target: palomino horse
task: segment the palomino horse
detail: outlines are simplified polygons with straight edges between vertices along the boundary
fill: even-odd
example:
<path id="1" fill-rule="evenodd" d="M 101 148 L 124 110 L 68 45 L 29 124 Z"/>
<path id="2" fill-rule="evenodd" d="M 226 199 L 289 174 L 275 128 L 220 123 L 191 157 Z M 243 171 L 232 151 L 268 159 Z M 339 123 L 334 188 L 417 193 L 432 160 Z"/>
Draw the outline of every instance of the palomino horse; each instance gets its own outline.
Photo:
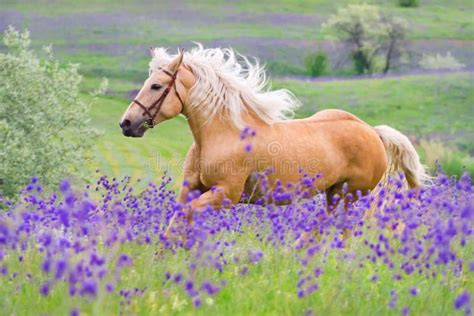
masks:
<path id="1" fill-rule="evenodd" d="M 325 190 L 329 207 L 334 196 L 342 193 L 344 183 L 349 192 L 366 192 L 374 188 L 388 170 L 397 170 L 405 173 L 408 184 L 411 188 L 419 187 L 426 177 L 424 169 L 414 148 L 406 136 L 387 126 L 372 127 L 350 113 L 339 110 L 325 110 L 305 119 L 287 119 L 299 105 L 299 101 L 287 90 L 268 90 L 264 70 L 257 62 L 253 63 L 241 55 L 236 55 L 232 49 L 205 49 L 199 45 L 190 51 L 171 55 L 163 48 L 152 49 L 149 76 L 137 96 L 123 115 L 120 125 L 125 136 L 142 137 L 147 130 L 160 123 L 181 114 L 187 118 L 194 140 L 188 151 L 184 167 L 184 184 L 180 190 L 178 200 L 184 204 L 190 191 L 199 190 L 201 195 L 187 204 L 188 219 L 192 219 L 192 213 L 208 207 L 221 208 L 225 199 L 237 204 L 243 193 L 257 197 L 265 192 L 254 192 L 257 182 L 255 174 L 271 168 L 272 172 L 268 180 L 270 189 L 278 183 L 286 184 L 299 182 L 303 173 L 323 176 L 314 178 L 312 194 Z M 241 131 L 250 129 L 255 136 L 248 139 L 244 150 Z"/>

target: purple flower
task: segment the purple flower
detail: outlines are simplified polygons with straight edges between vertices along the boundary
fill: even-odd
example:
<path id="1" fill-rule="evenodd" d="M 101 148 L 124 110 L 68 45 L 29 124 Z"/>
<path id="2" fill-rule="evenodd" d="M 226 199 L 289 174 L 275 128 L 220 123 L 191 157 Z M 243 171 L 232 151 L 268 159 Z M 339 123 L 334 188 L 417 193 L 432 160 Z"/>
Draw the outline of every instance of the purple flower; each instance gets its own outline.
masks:
<path id="1" fill-rule="evenodd" d="M 60 183 L 59 188 L 62 193 L 64 193 L 70 190 L 70 182 L 67 180 L 65 179 Z"/>
<path id="2" fill-rule="evenodd" d="M 378 281 L 379 279 L 378 275 L 372 275 L 370 279 L 372 283 L 373 281 L 374 283 Z"/>
<path id="3" fill-rule="evenodd" d="M 43 262 L 41 267 L 43 271 L 43 272 L 48 273 L 50 272 L 51 268 L 51 260 L 48 258 L 46 258 Z"/>
<path id="4" fill-rule="evenodd" d="M 402 276 L 399 274 L 395 274 L 394 276 L 393 274 L 393 279 L 397 281 L 398 281 L 402 280 Z"/>
<path id="5" fill-rule="evenodd" d="M 204 281 L 201 287 L 205 292 L 210 295 L 214 295 L 219 292 L 219 287 L 216 286 L 211 283 L 212 282 Z"/>
<path id="6" fill-rule="evenodd" d="M 80 294 L 84 296 L 85 295 L 96 296 L 97 294 L 97 283 L 96 281 L 92 279 L 89 279 L 82 282 L 82 287 L 80 291 Z"/>
<path id="7" fill-rule="evenodd" d="M 249 132 L 250 132 L 250 128 L 246 126 L 241 132 L 240 137 L 241 140 L 243 140 L 247 137 Z"/>
<path id="8" fill-rule="evenodd" d="M 203 304 L 202 303 L 201 299 L 197 298 L 196 297 L 193 301 L 193 306 L 195 307 L 199 307 Z"/>
<path id="9" fill-rule="evenodd" d="M 62 259 L 61 259 L 56 262 L 56 267 L 55 278 L 57 279 L 61 279 L 63 276 L 66 269 L 67 265 L 66 261 Z"/>
<path id="10" fill-rule="evenodd" d="M 186 281 L 185 284 L 185 289 L 186 291 L 190 291 L 193 290 L 194 286 L 193 282 L 191 281 Z"/>
<path id="11" fill-rule="evenodd" d="M 241 276 L 245 276 L 248 272 L 249 268 L 248 270 L 248 267 L 245 266 L 241 268 L 239 272 L 239 273 Z"/>
<path id="12" fill-rule="evenodd" d="M 114 290 L 114 286 L 112 284 L 108 283 L 107 282 L 105 289 L 106 287 L 106 291 L 110 293 L 111 292 Z"/>
<path id="13" fill-rule="evenodd" d="M 90 264 L 93 265 L 102 266 L 105 262 L 105 258 L 101 257 L 95 253 L 94 252 L 91 256 L 90 260 Z"/>
<path id="14" fill-rule="evenodd" d="M 249 259 L 251 263 L 257 264 L 263 257 L 263 253 L 260 251 L 249 251 Z"/>
<path id="15" fill-rule="evenodd" d="M 129 256 L 125 254 L 121 254 L 118 259 L 117 264 L 118 267 L 121 268 L 125 267 L 126 266 L 130 266 L 132 265 L 132 261 Z"/>
<path id="16" fill-rule="evenodd" d="M 51 234 L 47 233 L 44 233 L 40 238 L 40 242 L 42 243 L 44 247 L 48 247 L 52 242 L 52 238 Z"/>
<path id="17" fill-rule="evenodd" d="M 180 283 L 182 279 L 182 275 L 179 273 L 178 273 L 174 276 L 173 281 L 174 283 L 178 284 Z"/>
<path id="18" fill-rule="evenodd" d="M 406 306 L 402 308 L 402 315 L 405 316 L 409 315 L 409 308 L 410 307 Z"/>
<path id="19" fill-rule="evenodd" d="M 417 296 L 419 293 L 419 289 L 415 287 L 411 287 L 409 291 L 412 296 Z"/>
<path id="20" fill-rule="evenodd" d="M 391 290 L 390 293 L 391 299 L 389 303 L 389 307 L 391 308 L 395 308 L 397 304 L 398 299 L 398 295 L 396 291 L 395 290 Z"/>
<path id="21" fill-rule="evenodd" d="M 457 309 L 459 309 L 466 305 L 469 305 L 470 303 L 470 294 L 467 292 L 469 291 L 464 291 L 459 295 L 458 295 L 454 302 L 454 307 Z"/>
<path id="22" fill-rule="evenodd" d="M 65 227 L 69 227 L 70 226 L 69 219 L 69 215 L 68 211 L 62 208 L 60 209 L 59 209 L 57 214 L 58 214 L 60 221 Z"/>
<path id="23" fill-rule="evenodd" d="M 45 284 L 44 282 L 40 288 L 40 294 L 43 296 L 48 296 L 50 292 L 50 285 L 47 281 Z"/>
<path id="24" fill-rule="evenodd" d="M 250 153 L 252 150 L 252 145 L 249 143 L 245 145 L 244 150 L 246 153 Z"/>

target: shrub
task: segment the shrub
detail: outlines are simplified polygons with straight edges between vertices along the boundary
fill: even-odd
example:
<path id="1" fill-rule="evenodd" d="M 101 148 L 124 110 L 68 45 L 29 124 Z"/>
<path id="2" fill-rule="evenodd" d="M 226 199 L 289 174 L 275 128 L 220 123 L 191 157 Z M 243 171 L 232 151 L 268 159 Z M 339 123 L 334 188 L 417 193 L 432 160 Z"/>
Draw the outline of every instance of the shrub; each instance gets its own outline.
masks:
<path id="1" fill-rule="evenodd" d="M 418 7 L 419 5 L 419 0 L 399 0 L 399 5 L 402 7 Z"/>
<path id="2" fill-rule="evenodd" d="M 333 31 L 338 38 L 347 42 L 351 48 L 351 56 L 353 60 L 355 70 L 358 74 L 369 73 L 373 73 L 380 70 L 386 73 L 393 67 L 394 62 L 402 57 L 403 49 L 403 41 L 405 37 L 407 29 L 407 23 L 404 19 L 382 15 L 377 7 L 371 5 L 364 4 L 360 5 L 350 5 L 345 8 L 339 9 L 337 13 L 331 16 L 323 26 L 323 29 Z M 379 67 L 381 59 L 383 66 Z"/>
<path id="3" fill-rule="evenodd" d="M 305 65 L 308 72 L 310 76 L 315 77 L 321 76 L 327 74 L 328 72 L 329 67 L 328 58 L 325 52 L 316 52 L 308 55 L 305 59 Z"/>
<path id="4" fill-rule="evenodd" d="M 96 132 L 90 128 L 88 116 L 90 104 L 80 98 L 79 87 L 81 80 L 77 65 L 61 65 L 53 59 L 50 48 L 46 48 L 47 57 L 39 58 L 30 48 L 30 40 L 28 31 L 20 33 L 11 27 L 4 34 L 3 41 L 7 51 L 0 54 L 0 144 L 0 158 L 2 162 L 0 168 L 0 196 L 12 197 L 32 176 L 38 176 L 46 180 L 46 187 L 54 185 L 66 175 L 85 175 L 84 163 L 90 154 L 91 142 Z"/>
<path id="5" fill-rule="evenodd" d="M 456 70 L 461 69 L 465 67 L 465 65 L 461 63 L 449 52 L 445 56 L 438 54 L 435 55 L 423 54 L 423 56 L 419 63 L 422 68 L 427 69 L 449 69 Z"/>

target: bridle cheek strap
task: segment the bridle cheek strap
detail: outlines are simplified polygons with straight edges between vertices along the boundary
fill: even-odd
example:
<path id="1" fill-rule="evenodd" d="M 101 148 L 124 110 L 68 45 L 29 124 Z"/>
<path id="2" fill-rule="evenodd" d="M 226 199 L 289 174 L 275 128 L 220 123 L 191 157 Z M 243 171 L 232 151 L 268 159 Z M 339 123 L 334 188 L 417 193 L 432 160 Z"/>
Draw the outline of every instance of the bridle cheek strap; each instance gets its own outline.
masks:
<path id="1" fill-rule="evenodd" d="M 148 108 L 135 98 L 132 102 L 136 104 L 143 109 L 143 116 L 148 116 L 150 120 L 147 120 L 147 124 L 149 128 L 153 128 L 155 124 L 154 123 L 155 119 L 159 112 L 167 96 L 173 87 L 174 91 L 182 106 L 184 109 L 184 103 L 178 92 L 176 85 L 176 81 L 178 70 L 173 74 L 168 71 L 164 69 L 161 69 L 164 73 L 171 77 L 171 79 L 166 88 L 163 92 L 161 96 Z M 152 113 L 153 109 L 155 111 Z"/>

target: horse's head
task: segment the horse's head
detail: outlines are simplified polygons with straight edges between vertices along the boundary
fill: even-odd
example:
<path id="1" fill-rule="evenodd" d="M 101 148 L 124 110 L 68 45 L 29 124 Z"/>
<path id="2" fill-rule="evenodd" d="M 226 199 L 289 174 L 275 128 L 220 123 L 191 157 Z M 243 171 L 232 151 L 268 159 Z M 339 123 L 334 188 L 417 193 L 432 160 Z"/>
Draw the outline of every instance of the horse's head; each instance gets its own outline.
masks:
<path id="1" fill-rule="evenodd" d="M 190 71 L 181 66 L 184 54 L 182 50 L 173 60 L 166 65 L 151 72 L 149 78 L 145 81 L 143 86 L 136 97 L 129 106 L 123 115 L 119 124 L 124 135 L 130 137 L 142 137 L 146 130 L 161 122 L 176 116 L 182 112 L 187 97 Z M 152 59 L 155 51 L 151 49 Z"/>

